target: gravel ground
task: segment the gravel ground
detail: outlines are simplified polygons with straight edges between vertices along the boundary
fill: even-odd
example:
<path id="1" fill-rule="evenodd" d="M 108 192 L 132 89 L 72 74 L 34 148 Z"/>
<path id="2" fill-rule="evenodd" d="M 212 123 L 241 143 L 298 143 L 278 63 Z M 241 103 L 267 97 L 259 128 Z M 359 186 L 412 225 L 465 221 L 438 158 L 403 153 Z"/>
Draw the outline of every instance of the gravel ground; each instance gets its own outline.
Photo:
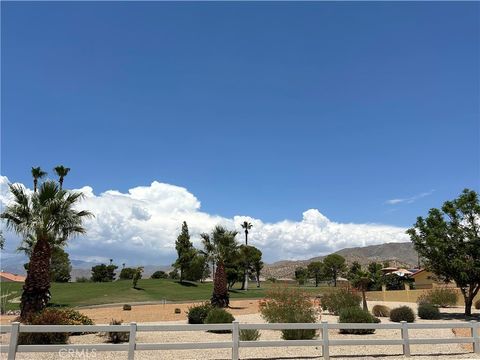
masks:
<path id="1" fill-rule="evenodd" d="M 404 359 L 401 346 L 336 346 L 330 348 L 330 355 L 335 359 Z M 245 359 L 321 359 L 321 348 L 311 347 L 255 348 L 248 348 L 240 349 L 240 358 Z M 141 343 L 229 341 L 232 334 L 213 334 L 205 332 L 142 332 L 137 334 L 137 342 Z M 411 345 L 411 352 L 414 359 L 424 360 L 429 359 L 480 359 L 480 356 L 473 354 L 459 344 L 441 344 L 437 345 Z M 231 359 L 231 350 L 225 349 L 215 349 L 213 350 L 149 351 L 137 351 L 135 358 L 143 360 L 164 359 Z M 126 352 L 99 352 L 95 354 L 78 354 L 74 355 L 46 353 L 19 353 L 16 359 L 23 360 L 43 359 L 47 360 L 60 359 L 90 359 L 113 360 L 127 359 Z M 401 339 L 400 330 L 378 330 L 372 335 L 342 335 L 332 329 L 329 334 L 330 339 Z M 422 329 L 410 331 L 410 338 L 451 338 L 455 336 L 451 329 Z M 103 343 L 106 339 L 98 335 L 84 335 L 69 338 L 72 344 Z M 235 316 L 242 323 L 257 323 L 264 322 L 258 314 L 244 314 Z M 260 340 L 281 340 L 281 333 L 277 331 L 262 330 Z M 337 323 L 337 317 L 322 313 L 322 320 Z M 461 313 L 461 307 L 451 309 L 442 309 L 442 313 Z M 1 343 L 8 342 L 8 335 L 1 335 Z M 404 304 L 396 303 L 387 303 L 391 308 Z M 167 322 L 185 324 L 185 320 Z M 388 318 L 382 318 L 382 323 L 389 323 Z M 417 322 L 421 323 L 430 321 L 418 319 Z M 416 304 L 406 304 L 416 309 Z M 372 302 L 368 306 L 373 306 L 379 302 Z M 460 320 L 441 320 L 456 322 Z M 7 359 L 4 354 L 1 359 Z"/>

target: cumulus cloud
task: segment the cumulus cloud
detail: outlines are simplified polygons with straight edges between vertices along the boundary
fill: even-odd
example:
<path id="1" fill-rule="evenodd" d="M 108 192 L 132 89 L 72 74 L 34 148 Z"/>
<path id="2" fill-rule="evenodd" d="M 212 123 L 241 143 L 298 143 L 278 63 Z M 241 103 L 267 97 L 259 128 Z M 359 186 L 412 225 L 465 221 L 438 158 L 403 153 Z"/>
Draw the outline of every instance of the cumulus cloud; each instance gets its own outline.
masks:
<path id="1" fill-rule="evenodd" d="M 402 198 L 398 198 L 387 200 L 386 203 L 390 205 L 395 205 L 403 203 L 405 203 L 409 204 L 414 202 L 424 197 L 426 197 L 432 194 L 433 194 L 434 190 L 429 191 L 421 193 L 410 197 Z"/>
<path id="2" fill-rule="evenodd" d="M 80 208 L 90 210 L 96 217 L 86 221 L 87 234 L 71 240 L 67 249 L 73 259 L 96 260 L 113 258 L 117 263 L 125 262 L 129 264 L 171 264 L 175 258 L 175 241 L 183 221 L 187 221 L 195 246 L 201 246 L 200 233 L 209 231 L 217 224 L 242 232 L 240 224 L 245 220 L 254 224 L 248 242 L 260 248 L 268 262 L 284 259 L 300 259 L 327 254 L 346 247 L 363 246 L 383 243 L 408 241 L 404 228 L 375 224 L 338 223 L 329 219 L 317 209 L 309 209 L 304 212 L 301 221 L 287 220 L 271 223 L 247 216 L 236 216 L 228 218 L 203 212 L 199 200 L 185 188 L 155 181 L 149 186 L 141 186 L 130 189 L 126 194 L 113 189 L 96 195 L 90 185 L 77 190 L 85 193 L 85 199 L 80 203 Z M 12 200 L 8 190 L 8 178 L 0 175 L 0 203 L 4 206 Z M 12 234 L 8 234 L 7 240 L 17 241 Z M 239 236 L 239 241 L 243 240 L 243 236 Z"/>

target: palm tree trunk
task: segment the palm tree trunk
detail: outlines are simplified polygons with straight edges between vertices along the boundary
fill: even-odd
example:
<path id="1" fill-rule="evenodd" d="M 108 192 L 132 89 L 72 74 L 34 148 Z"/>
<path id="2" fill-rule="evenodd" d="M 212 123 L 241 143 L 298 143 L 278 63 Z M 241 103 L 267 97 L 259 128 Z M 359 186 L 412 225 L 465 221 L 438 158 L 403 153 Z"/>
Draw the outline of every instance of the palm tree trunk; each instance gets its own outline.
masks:
<path id="1" fill-rule="evenodd" d="M 61 178 L 60 176 L 59 181 L 60 190 L 62 190 L 63 186 L 63 182 L 64 180 L 62 176 Z"/>
<path id="2" fill-rule="evenodd" d="M 37 192 L 37 188 L 38 180 L 36 179 L 33 180 L 34 186 L 34 192 L 36 193 Z"/>
<path id="3" fill-rule="evenodd" d="M 44 309 L 50 299 L 50 272 L 51 248 L 47 237 L 43 234 L 41 235 L 37 235 L 37 241 L 32 252 L 25 282 L 21 299 L 21 310 L 20 319 L 25 320 L 32 315 Z"/>
<path id="4" fill-rule="evenodd" d="M 244 270 L 244 277 L 242 287 L 243 290 L 248 290 L 248 269 L 249 265 L 248 262 L 248 258 L 247 256 L 246 262 L 246 266 Z M 247 247 L 248 245 L 248 231 L 246 228 L 245 233 L 245 243 Z M 248 255 L 248 252 L 247 253 Z"/>
<path id="5" fill-rule="evenodd" d="M 368 311 L 368 305 L 367 305 L 365 289 L 363 287 L 362 290 L 362 301 L 363 309 L 364 311 Z"/>

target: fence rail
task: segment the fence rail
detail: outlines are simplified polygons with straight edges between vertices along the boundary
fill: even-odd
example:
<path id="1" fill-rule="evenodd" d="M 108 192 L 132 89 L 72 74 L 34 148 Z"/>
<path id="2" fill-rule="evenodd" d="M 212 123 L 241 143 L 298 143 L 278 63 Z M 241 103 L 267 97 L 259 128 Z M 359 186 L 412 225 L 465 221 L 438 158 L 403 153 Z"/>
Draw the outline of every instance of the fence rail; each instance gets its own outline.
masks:
<path id="1" fill-rule="evenodd" d="M 139 325 L 133 322 L 128 325 L 25 325 L 15 322 L 7 326 L 0 326 L 0 333 L 10 333 L 10 345 L 0 345 L 0 352 L 8 354 L 8 360 L 15 360 L 17 352 L 43 352 L 76 351 L 128 351 L 128 360 L 134 360 L 136 350 L 183 350 L 232 348 L 232 360 L 239 360 L 239 348 L 266 347 L 305 346 L 321 346 L 324 359 L 328 360 L 330 346 L 378 345 L 402 345 L 404 356 L 410 356 L 410 344 L 424 344 L 469 343 L 473 345 L 473 352 L 480 354 L 479 323 L 475 321 L 450 323 L 423 323 L 419 324 L 402 322 L 385 324 L 331 323 L 324 321 L 320 323 L 286 323 L 264 324 L 244 324 L 234 321 L 233 323 L 200 325 Z M 18 337 L 20 333 L 59 332 L 109 332 L 107 331 L 126 332 L 130 333 L 129 342 L 125 344 L 76 344 L 54 345 L 18 345 Z M 136 332 L 179 331 L 208 331 L 210 330 L 227 330 L 232 331 L 232 341 L 219 342 L 185 343 L 136 343 Z M 266 330 L 311 329 L 319 330 L 322 335 L 320 339 L 306 340 L 280 340 L 240 341 L 240 331 L 248 329 Z M 334 329 L 401 329 L 401 339 L 334 339 L 330 340 L 328 331 Z M 422 338 L 410 339 L 408 330 L 421 329 L 441 329 L 444 328 L 469 328 L 471 332 L 471 337 L 439 338 Z"/>

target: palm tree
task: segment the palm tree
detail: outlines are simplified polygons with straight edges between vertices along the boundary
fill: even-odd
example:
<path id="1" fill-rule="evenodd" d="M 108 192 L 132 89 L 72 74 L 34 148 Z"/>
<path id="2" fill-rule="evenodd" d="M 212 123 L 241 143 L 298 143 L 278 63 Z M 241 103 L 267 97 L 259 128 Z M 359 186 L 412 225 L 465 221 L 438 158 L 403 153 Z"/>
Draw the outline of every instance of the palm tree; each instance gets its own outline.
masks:
<path id="1" fill-rule="evenodd" d="M 83 197 L 82 192 L 69 192 L 60 189 L 56 182 L 48 181 L 40 186 L 38 192 L 29 195 L 21 185 L 9 184 L 10 191 L 13 196 L 13 202 L 6 207 L 0 218 L 5 219 L 7 226 L 25 239 L 29 239 L 33 236 L 35 240 L 31 255 L 26 278 L 21 299 L 21 319 L 25 320 L 35 313 L 44 309 L 50 298 L 50 266 L 53 246 L 60 246 L 65 245 L 69 238 L 76 235 L 85 233 L 85 229 L 82 225 L 83 219 L 93 216 L 89 211 L 75 209 L 77 204 Z"/>
<path id="2" fill-rule="evenodd" d="M 372 282 L 371 276 L 370 273 L 361 270 L 357 272 L 352 280 L 352 286 L 361 292 L 362 296 L 362 304 L 363 310 L 368 311 L 368 309 L 366 297 L 366 290 L 367 292 L 369 286 Z"/>
<path id="3" fill-rule="evenodd" d="M 210 235 L 206 233 L 203 233 L 199 236 L 201 236 L 204 249 L 200 251 L 205 257 L 207 262 L 210 262 L 212 267 L 212 279 L 214 282 L 215 278 L 215 258 L 214 254 L 215 250 L 215 246 L 214 245 L 210 239 Z"/>
<path id="4" fill-rule="evenodd" d="M 37 191 L 38 180 L 46 176 L 47 174 L 48 173 L 44 171 L 40 168 L 42 167 L 32 167 L 31 172 L 33 179 L 34 188 L 34 192 L 38 192 Z"/>
<path id="5" fill-rule="evenodd" d="M 228 230 L 221 226 L 216 226 L 210 235 L 206 234 L 202 234 L 204 245 L 207 244 L 211 254 L 211 258 L 217 266 L 215 271 L 214 284 L 214 288 L 211 300 L 211 305 L 218 307 L 227 307 L 229 304 L 229 300 L 227 279 L 225 269 L 225 264 L 233 262 L 237 255 L 237 243 L 235 238 L 238 233 L 235 231 Z"/>
<path id="6" fill-rule="evenodd" d="M 249 231 L 248 230 L 252 228 L 253 225 L 249 222 L 245 221 L 241 224 L 241 226 L 244 230 L 245 234 L 245 245 L 248 246 L 248 235 Z M 248 269 L 249 265 L 247 261 L 246 266 L 244 269 L 244 279 L 242 285 L 242 290 L 248 290 Z"/>
<path id="7" fill-rule="evenodd" d="M 63 187 L 63 182 L 65 177 L 66 177 L 70 170 L 70 168 L 67 168 L 62 165 L 59 165 L 54 168 L 55 173 L 59 176 L 59 179 L 60 191 Z"/>

